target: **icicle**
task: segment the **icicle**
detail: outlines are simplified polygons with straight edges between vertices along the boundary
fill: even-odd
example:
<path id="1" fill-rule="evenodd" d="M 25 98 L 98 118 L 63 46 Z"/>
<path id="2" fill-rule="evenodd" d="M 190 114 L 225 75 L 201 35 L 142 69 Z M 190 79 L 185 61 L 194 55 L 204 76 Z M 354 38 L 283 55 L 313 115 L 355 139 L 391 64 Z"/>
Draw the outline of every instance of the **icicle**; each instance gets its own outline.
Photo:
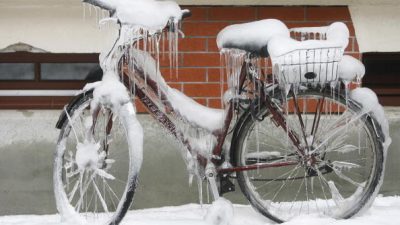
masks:
<path id="1" fill-rule="evenodd" d="M 257 163 L 259 163 L 259 154 L 260 150 L 259 141 L 260 143 L 259 134 L 259 123 L 256 119 L 255 125 L 256 139 L 256 144 L 257 146 L 256 147 L 258 159 L 257 157 Z M 259 167 L 257 167 L 257 173 L 259 173 Z"/>
<path id="2" fill-rule="evenodd" d="M 222 66 L 224 65 L 223 58 L 223 54 L 221 50 L 220 55 L 220 70 L 219 68 L 220 74 L 220 89 L 221 103 L 221 107 L 225 109 L 224 98 L 224 89 L 223 91 L 224 83 L 224 79 L 223 68 Z M 208 80 L 210 75 L 208 72 Z"/>
<path id="3" fill-rule="evenodd" d="M 203 205 L 203 192 L 202 183 L 202 179 L 199 174 L 198 176 L 197 174 L 198 193 L 199 191 L 199 203 L 202 207 Z"/>
<path id="4" fill-rule="evenodd" d="M 349 90 L 349 81 L 342 80 L 344 81 L 341 82 L 343 82 L 345 90 L 345 94 L 346 108 L 348 105 Z"/>
<path id="5" fill-rule="evenodd" d="M 174 31 L 175 37 L 174 35 L 175 46 L 174 44 L 175 50 L 174 48 L 175 52 L 175 53 L 174 57 L 176 70 L 176 75 L 177 79 L 179 77 L 178 72 L 178 59 L 179 47 L 178 45 L 179 41 L 178 43 L 179 35 L 179 22 L 174 22 L 175 29 Z"/>

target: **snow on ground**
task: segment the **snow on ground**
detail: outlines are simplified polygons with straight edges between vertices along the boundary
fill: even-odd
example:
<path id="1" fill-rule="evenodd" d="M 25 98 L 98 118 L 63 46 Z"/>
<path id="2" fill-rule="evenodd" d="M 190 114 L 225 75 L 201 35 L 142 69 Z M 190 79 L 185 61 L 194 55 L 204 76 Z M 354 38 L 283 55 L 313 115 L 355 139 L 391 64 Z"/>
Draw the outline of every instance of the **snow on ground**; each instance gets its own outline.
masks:
<path id="1" fill-rule="evenodd" d="M 289 222 L 284 223 L 284 225 L 374 225 L 399 225 L 398 216 L 400 213 L 400 197 L 378 197 L 371 208 L 362 215 L 346 220 L 337 220 L 330 218 L 314 215 L 303 216 L 295 218 Z M 189 225 L 214 225 L 205 222 L 203 219 L 207 212 L 208 205 L 201 206 L 197 204 L 187 204 L 189 205 L 176 206 L 130 211 L 124 219 L 122 223 L 124 225 Z M 4 216 L 0 217 L 0 225 L 72 225 L 60 222 L 60 215 L 19 215 L 17 216 Z M 254 211 L 250 206 L 240 205 L 234 205 L 234 217 L 231 225 L 264 225 L 275 224 Z"/>

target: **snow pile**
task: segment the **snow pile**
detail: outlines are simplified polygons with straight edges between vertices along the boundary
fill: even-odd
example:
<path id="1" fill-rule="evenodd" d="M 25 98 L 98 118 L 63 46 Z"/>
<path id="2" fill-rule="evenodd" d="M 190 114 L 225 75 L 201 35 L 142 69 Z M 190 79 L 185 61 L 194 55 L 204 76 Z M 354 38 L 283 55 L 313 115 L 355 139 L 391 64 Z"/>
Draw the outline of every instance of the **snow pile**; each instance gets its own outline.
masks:
<path id="1" fill-rule="evenodd" d="M 207 209 L 207 213 L 205 217 L 205 220 L 208 224 L 213 225 L 227 225 L 231 224 L 231 220 L 232 220 L 234 215 L 233 211 L 233 206 L 231 202 L 221 197 L 220 198 L 214 201 L 211 206 Z"/>
<path id="2" fill-rule="evenodd" d="M 114 112 L 117 112 L 119 107 L 131 101 L 126 87 L 119 81 L 117 76 L 110 71 L 109 71 L 104 74 L 103 79 L 101 83 L 97 83 L 96 87 L 93 93 L 93 100 L 91 103 L 92 109 L 94 109 L 100 105 L 113 109 Z"/>
<path id="3" fill-rule="evenodd" d="M 156 31 L 163 29 L 168 23 L 171 18 L 176 22 L 180 20 L 182 16 L 182 12 L 179 6 L 176 2 L 170 1 L 142 0 L 84 0 L 84 2 L 95 5 L 112 12 L 113 16 L 119 20 L 123 24 L 135 25 L 140 26 L 149 30 Z"/>
<path id="4" fill-rule="evenodd" d="M 77 150 L 75 158 L 76 163 L 79 169 L 83 171 L 86 167 L 91 167 L 96 168 L 99 161 L 99 156 L 98 152 L 100 148 L 100 144 L 93 141 L 84 140 L 84 142 L 82 143 L 78 143 L 77 146 Z"/>
<path id="5" fill-rule="evenodd" d="M 179 91 L 170 87 L 168 90 L 168 98 L 172 106 L 178 113 L 189 121 L 195 124 L 200 127 L 206 128 L 210 131 L 214 131 L 223 127 L 224 117 L 224 111 L 222 110 L 210 108 L 196 102 Z"/>
<path id="6" fill-rule="evenodd" d="M 357 59 L 353 57 L 348 55 L 344 55 L 338 65 L 338 74 L 341 79 L 347 81 L 352 81 L 356 79 L 359 82 L 359 84 L 365 73 L 365 66 Z"/>
<path id="7" fill-rule="evenodd" d="M 326 33 L 320 35 L 326 36 L 326 40 L 312 40 L 298 41 L 293 39 L 288 36 L 276 35 L 268 42 L 268 51 L 272 58 L 275 58 L 291 52 L 297 50 L 305 50 L 323 48 L 334 48 L 339 47 L 343 50 L 347 47 L 348 43 L 349 35 L 349 31 L 347 27 L 344 23 L 340 22 L 335 22 L 327 28 L 320 29 L 319 31 L 326 30 Z M 307 28 L 301 28 L 300 30 L 304 32 L 307 31 Z M 311 28 L 312 32 L 316 28 Z"/>
<path id="8" fill-rule="evenodd" d="M 258 21 L 231 25 L 226 27 L 218 33 L 217 40 L 217 44 L 219 49 L 226 48 L 234 48 L 234 46 L 238 46 L 247 47 L 256 50 L 260 49 L 265 46 L 266 46 L 271 37 L 278 35 L 280 36 L 289 37 L 289 31 L 285 24 L 279 20 L 273 19 L 267 19 L 263 20 Z"/>
<path id="9" fill-rule="evenodd" d="M 318 215 L 313 214 L 301 216 L 294 218 L 290 221 L 282 224 L 285 225 L 319 225 L 323 224 L 338 225 L 398 225 L 398 214 L 400 210 L 400 197 L 377 197 L 371 208 L 362 215 L 344 220 L 338 220 Z M 128 212 L 121 224 L 150 225 L 185 225 L 189 224 L 194 225 L 213 225 L 204 219 L 205 211 L 211 206 L 205 205 L 202 209 L 201 205 L 193 204 L 179 206 L 157 208 L 141 210 L 136 210 Z M 6 225 L 74 225 L 74 223 L 61 222 L 59 215 L 18 215 L 16 216 L 4 216 L 0 217 L 0 224 Z M 250 206 L 238 205 L 234 205 L 235 214 L 231 217 L 232 219 L 230 225 L 242 225 L 246 224 L 257 225 L 270 225 L 277 224 L 256 213 Z"/>

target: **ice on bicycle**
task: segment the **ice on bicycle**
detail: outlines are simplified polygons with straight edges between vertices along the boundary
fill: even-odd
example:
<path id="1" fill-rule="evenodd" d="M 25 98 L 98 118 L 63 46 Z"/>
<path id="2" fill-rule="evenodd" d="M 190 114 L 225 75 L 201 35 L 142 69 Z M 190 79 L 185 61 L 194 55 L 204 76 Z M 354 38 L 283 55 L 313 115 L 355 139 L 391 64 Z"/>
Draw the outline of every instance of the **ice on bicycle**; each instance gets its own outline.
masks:
<path id="1" fill-rule="evenodd" d="M 325 27 L 288 29 L 284 23 L 275 19 L 270 19 L 228 26 L 218 34 L 217 43 L 221 51 L 221 99 L 224 109 L 213 109 L 203 106 L 167 84 L 160 71 L 160 57 L 163 52 L 168 54 L 171 67 L 178 67 L 178 39 L 183 36 L 180 23 L 190 12 L 181 9 L 175 2 L 150 0 L 83 0 L 88 3 L 109 11 L 110 19 L 118 23 L 120 30 L 119 35 L 112 48 L 100 55 L 100 63 L 104 76 L 101 82 L 87 85 L 65 109 L 61 117 L 61 130 L 56 150 L 53 176 L 57 207 L 62 216 L 80 222 L 118 224 L 132 205 L 142 160 L 143 130 L 136 116 L 134 100 L 141 101 L 146 109 L 171 137 L 178 142 L 190 174 L 196 176 L 199 189 L 206 180 L 214 199 L 219 199 L 215 207 L 229 209 L 224 213 L 211 212 L 212 216 L 221 217 L 228 224 L 231 217 L 230 203 L 220 198 L 222 194 L 234 190 L 235 182 L 254 208 L 263 215 L 277 222 L 287 221 L 294 217 L 312 212 L 337 218 L 348 218 L 368 208 L 379 190 L 384 174 L 384 166 L 387 148 L 390 143 L 387 123 L 382 108 L 373 92 L 364 88 L 349 89 L 351 81 L 359 84 L 365 72 L 364 64 L 350 56 L 342 56 L 348 43 L 349 33 L 345 23 L 337 22 Z M 228 83 L 228 89 L 224 90 L 224 83 Z M 210 221 L 210 215 L 204 219 Z"/>

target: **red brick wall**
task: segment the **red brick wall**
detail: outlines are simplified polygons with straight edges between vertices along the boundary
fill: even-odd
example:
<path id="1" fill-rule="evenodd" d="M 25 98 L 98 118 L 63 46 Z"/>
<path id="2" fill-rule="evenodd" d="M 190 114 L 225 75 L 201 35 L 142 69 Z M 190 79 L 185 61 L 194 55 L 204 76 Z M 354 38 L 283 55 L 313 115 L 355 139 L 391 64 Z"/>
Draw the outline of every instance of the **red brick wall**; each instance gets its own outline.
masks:
<path id="1" fill-rule="evenodd" d="M 219 84 L 220 70 L 219 53 L 216 43 L 216 37 L 219 31 L 228 25 L 233 24 L 269 18 L 274 18 L 282 20 L 289 28 L 303 26 L 324 26 L 336 21 L 340 21 L 344 22 L 348 25 L 351 37 L 349 43 L 346 53 L 354 56 L 360 58 L 358 46 L 355 36 L 354 30 L 349 11 L 347 6 L 312 7 L 310 6 L 187 6 L 182 8 L 189 8 L 192 12 L 192 16 L 183 22 L 183 31 L 186 37 L 179 42 L 179 75 L 177 80 L 176 75 L 170 75 L 170 69 L 166 67 L 161 68 L 163 75 L 171 86 L 175 87 L 202 104 L 212 107 L 220 107 L 220 88 Z M 168 64 L 164 62 L 164 67 Z M 144 110 L 139 107 L 140 111 Z"/>

